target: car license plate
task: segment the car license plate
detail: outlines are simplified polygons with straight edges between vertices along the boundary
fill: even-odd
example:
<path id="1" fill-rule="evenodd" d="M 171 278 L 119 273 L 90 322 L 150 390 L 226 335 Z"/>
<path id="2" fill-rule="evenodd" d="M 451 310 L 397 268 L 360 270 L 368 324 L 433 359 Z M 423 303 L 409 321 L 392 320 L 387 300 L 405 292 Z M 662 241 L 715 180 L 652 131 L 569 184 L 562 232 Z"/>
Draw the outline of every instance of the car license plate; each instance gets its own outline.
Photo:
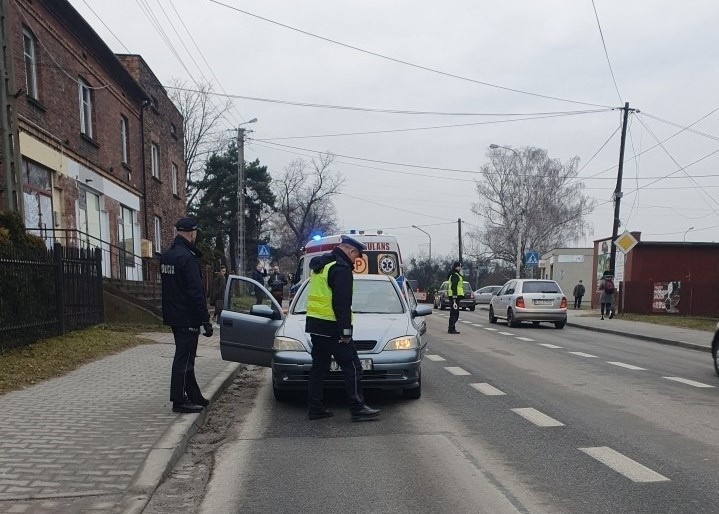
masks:
<path id="1" fill-rule="evenodd" d="M 362 370 L 364 371 L 373 370 L 373 364 L 371 359 L 360 359 Z M 331 362 L 330 371 L 337 371 L 341 369 L 339 365 L 336 361 L 332 360 Z"/>
<path id="2" fill-rule="evenodd" d="M 535 299 L 534 302 L 535 305 L 551 305 L 555 302 L 553 300 L 549 299 Z"/>

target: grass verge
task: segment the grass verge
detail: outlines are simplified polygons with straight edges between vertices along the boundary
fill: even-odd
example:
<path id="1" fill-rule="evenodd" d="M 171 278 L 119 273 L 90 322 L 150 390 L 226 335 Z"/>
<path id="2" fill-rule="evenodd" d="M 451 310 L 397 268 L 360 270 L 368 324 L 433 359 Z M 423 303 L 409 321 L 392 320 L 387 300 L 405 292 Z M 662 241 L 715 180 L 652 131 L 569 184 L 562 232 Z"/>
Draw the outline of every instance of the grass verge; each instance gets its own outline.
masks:
<path id="1" fill-rule="evenodd" d="M 687 317 L 663 315 L 645 315 L 626 313 L 616 316 L 616 319 L 631 321 L 636 321 L 680 328 L 685 328 L 713 332 L 716 328 L 719 319 L 706 317 Z"/>
<path id="2" fill-rule="evenodd" d="M 147 342 L 137 336 L 138 333 L 152 331 L 163 331 L 164 327 L 128 325 L 101 325 L 96 327 L 75 331 L 62 336 L 39 341 L 28 346 L 4 350 L 0 350 L 0 395 L 35 384 L 44 380 L 63 375 L 79 367 L 84 364 Z"/>

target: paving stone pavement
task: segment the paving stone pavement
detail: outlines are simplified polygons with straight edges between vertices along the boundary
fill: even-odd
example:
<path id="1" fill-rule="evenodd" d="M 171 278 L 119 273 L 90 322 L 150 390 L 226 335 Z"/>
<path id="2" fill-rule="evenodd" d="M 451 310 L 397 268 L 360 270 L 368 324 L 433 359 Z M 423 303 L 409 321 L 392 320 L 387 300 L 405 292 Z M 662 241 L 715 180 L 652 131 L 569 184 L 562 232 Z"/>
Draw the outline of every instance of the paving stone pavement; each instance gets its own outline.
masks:
<path id="1" fill-rule="evenodd" d="M 171 411 L 169 397 L 169 378 L 174 349 L 172 333 L 142 334 L 156 343 L 139 346 L 86 365 L 66 375 L 0 397 L 0 512 L 50 512 L 111 511 L 143 465 L 151 448 L 179 416 Z M 196 364 L 197 380 L 203 388 L 228 365 L 220 358 L 218 334 L 210 338 L 201 337 Z"/>

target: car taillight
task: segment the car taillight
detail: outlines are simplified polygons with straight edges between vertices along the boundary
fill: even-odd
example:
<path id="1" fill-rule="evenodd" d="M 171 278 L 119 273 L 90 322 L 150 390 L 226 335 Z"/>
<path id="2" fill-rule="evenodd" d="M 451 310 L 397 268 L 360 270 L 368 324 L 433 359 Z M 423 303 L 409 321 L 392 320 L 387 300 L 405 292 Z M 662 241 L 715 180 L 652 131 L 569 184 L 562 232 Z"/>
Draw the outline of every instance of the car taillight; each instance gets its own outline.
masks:
<path id="1" fill-rule="evenodd" d="M 567 308 L 567 306 L 568 306 L 566 297 L 563 297 L 560 304 L 560 308 Z"/>
<path id="2" fill-rule="evenodd" d="M 520 296 L 520 297 L 517 298 L 515 302 L 515 306 L 519 308 L 525 308 L 525 305 L 524 298 Z"/>
<path id="3" fill-rule="evenodd" d="M 471 299 L 475 298 L 475 296 L 473 292 L 471 293 L 470 294 L 470 298 L 473 298 Z"/>

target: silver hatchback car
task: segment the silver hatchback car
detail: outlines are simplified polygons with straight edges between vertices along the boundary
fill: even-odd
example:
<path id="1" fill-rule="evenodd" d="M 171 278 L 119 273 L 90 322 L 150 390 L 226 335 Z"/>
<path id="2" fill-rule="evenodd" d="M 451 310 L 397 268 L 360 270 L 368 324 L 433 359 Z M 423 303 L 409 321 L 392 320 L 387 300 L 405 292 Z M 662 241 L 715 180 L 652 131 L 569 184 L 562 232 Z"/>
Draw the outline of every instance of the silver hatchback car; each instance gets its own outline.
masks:
<path id="1" fill-rule="evenodd" d="M 489 323 L 496 323 L 498 318 L 505 319 L 510 327 L 515 327 L 524 321 L 530 321 L 536 325 L 542 322 L 552 322 L 558 330 L 565 326 L 567 319 L 567 300 L 558 283 L 552 280 L 524 279 L 514 279 L 507 282 L 491 300 L 489 310 Z"/>

